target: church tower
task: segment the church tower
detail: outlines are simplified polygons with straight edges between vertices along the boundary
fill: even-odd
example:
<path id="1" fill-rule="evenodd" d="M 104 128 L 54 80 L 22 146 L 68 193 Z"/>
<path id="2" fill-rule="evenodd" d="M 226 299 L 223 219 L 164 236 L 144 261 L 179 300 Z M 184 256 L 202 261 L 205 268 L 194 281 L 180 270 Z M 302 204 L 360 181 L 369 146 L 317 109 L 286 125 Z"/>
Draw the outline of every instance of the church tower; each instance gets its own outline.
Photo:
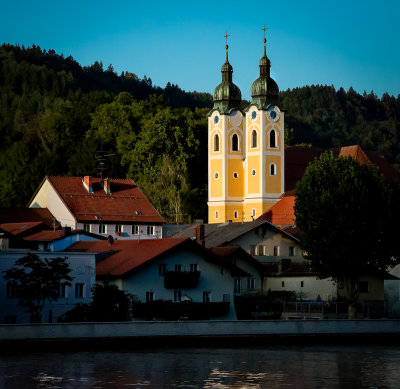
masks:
<path id="1" fill-rule="evenodd" d="M 226 60 L 221 69 L 222 77 L 222 82 L 215 88 L 213 96 L 214 105 L 208 116 L 208 223 L 222 223 L 230 220 L 234 222 L 251 221 L 258 217 L 278 201 L 284 190 L 284 115 L 279 108 L 279 90 L 277 85 L 270 75 L 270 61 L 266 55 L 266 40 L 264 36 L 264 55 L 259 62 L 260 76 L 253 84 L 251 88 L 252 103 L 242 111 L 241 93 L 238 87 L 232 82 L 233 69 L 228 60 L 228 47 L 226 43 Z"/>
<path id="2" fill-rule="evenodd" d="M 208 116 L 208 170 L 209 174 L 208 181 L 208 195 L 209 223 L 220 223 L 229 220 L 238 220 L 242 213 L 244 190 L 244 147 L 245 142 L 244 135 L 244 114 L 240 111 L 241 101 L 241 91 L 232 81 L 233 69 L 228 60 L 228 47 L 226 43 L 226 60 L 221 69 L 222 81 L 215 89 L 213 95 L 214 105 Z"/>
<path id="3" fill-rule="evenodd" d="M 264 35 L 264 54 L 259 63 L 260 76 L 253 83 L 251 87 L 252 103 L 246 108 L 246 137 L 247 141 L 246 156 L 246 179 L 244 205 L 245 221 L 253 220 L 264 213 L 276 203 L 284 192 L 284 112 L 280 111 L 279 88 L 275 81 L 270 76 L 271 63 L 266 54 L 266 39 Z M 264 34 L 266 29 L 264 26 Z"/>

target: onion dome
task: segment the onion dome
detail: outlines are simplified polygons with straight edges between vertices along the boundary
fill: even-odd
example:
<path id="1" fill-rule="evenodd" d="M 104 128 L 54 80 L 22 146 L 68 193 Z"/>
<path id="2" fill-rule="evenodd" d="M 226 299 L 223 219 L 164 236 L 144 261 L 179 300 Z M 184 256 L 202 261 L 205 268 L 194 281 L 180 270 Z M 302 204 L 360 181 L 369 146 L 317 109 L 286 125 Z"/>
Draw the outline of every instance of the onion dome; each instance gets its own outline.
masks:
<path id="1" fill-rule="evenodd" d="M 222 81 L 215 89 L 213 95 L 214 106 L 213 109 L 219 109 L 220 113 L 229 113 L 230 110 L 234 108 L 238 109 L 240 107 L 241 99 L 241 92 L 239 88 L 232 82 L 232 77 L 233 69 L 228 60 L 228 45 L 226 45 L 226 60 L 221 69 L 222 77 Z"/>
<path id="2" fill-rule="evenodd" d="M 253 82 L 251 89 L 252 103 L 256 105 L 260 109 L 266 109 L 270 104 L 279 105 L 279 89 L 277 84 L 270 76 L 270 71 L 271 63 L 269 59 L 266 55 L 266 40 L 264 37 L 264 53 L 263 57 L 259 60 L 260 77 Z"/>

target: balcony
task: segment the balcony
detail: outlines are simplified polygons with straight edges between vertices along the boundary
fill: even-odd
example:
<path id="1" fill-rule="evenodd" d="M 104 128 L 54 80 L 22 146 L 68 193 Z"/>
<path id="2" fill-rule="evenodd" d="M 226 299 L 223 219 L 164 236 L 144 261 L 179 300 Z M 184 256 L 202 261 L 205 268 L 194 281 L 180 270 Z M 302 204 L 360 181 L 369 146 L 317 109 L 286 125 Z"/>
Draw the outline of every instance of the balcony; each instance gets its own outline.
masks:
<path id="1" fill-rule="evenodd" d="M 147 320 L 157 319 L 166 320 L 178 320 L 182 319 L 189 320 L 207 320 L 213 317 L 220 317 L 229 313 L 230 309 L 230 302 L 224 302 L 195 303 L 191 302 L 178 302 L 178 303 L 170 301 L 159 300 L 154 302 L 144 303 L 137 302 L 132 304 L 132 314 L 133 318 L 144 318 Z"/>
<path id="2" fill-rule="evenodd" d="M 187 289 L 194 288 L 198 285 L 200 273 L 199 271 L 191 271 L 187 272 L 179 271 L 167 271 L 164 275 L 164 287 L 168 289 Z"/>

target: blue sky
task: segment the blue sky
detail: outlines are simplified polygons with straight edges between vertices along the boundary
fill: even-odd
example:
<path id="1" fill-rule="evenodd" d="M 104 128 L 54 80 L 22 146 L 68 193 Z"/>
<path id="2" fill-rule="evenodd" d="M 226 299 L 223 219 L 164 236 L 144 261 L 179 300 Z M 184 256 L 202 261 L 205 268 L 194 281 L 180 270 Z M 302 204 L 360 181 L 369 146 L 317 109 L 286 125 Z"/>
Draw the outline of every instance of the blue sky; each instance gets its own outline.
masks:
<path id="1" fill-rule="evenodd" d="M 36 1 L 0 0 L 0 42 L 29 46 L 35 44 L 46 49 L 53 49 L 66 56 L 71 55 L 82 65 L 89 65 L 97 60 L 103 62 L 105 68 L 111 63 L 117 72 L 130 71 L 141 77 L 145 75 L 152 78 L 153 84 L 163 86 L 169 81 L 188 91 L 212 92 L 221 79 L 220 69 L 225 59 L 225 30 L 229 33 L 229 58 L 234 70 L 234 82 L 241 88 L 243 98 L 250 98 L 250 86 L 258 76 L 258 63 L 263 51 L 263 25 L 267 25 L 267 52 L 272 64 L 271 73 L 281 90 L 315 84 L 332 85 L 347 89 L 351 86 L 360 93 L 372 90 L 380 96 L 385 92 L 397 96 L 400 92 L 400 0 L 347 0 L 271 1 L 261 0 L 257 2 L 235 1 L 106 1 L 100 0 Z"/>

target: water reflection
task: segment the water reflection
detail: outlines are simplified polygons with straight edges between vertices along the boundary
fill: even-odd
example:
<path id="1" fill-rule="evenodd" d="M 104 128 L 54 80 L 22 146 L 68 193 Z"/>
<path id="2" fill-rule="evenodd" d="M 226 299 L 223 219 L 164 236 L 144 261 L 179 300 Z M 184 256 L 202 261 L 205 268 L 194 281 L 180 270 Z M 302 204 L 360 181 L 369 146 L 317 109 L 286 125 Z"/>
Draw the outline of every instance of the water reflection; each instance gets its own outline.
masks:
<path id="1" fill-rule="evenodd" d="M 395 347 L 358 346 L 340 347 L 312 347 L 234 348 L 213 349 L 207 348 L 185 349 L 162 349 L 155 351 L 117 352 L 36 353 L 25 355 L 0 355 L 0 388 L 185 388 L 240 388 L 244 389 L 277 388 L 398 388 L 400 379 L 400 351 Z"/>

